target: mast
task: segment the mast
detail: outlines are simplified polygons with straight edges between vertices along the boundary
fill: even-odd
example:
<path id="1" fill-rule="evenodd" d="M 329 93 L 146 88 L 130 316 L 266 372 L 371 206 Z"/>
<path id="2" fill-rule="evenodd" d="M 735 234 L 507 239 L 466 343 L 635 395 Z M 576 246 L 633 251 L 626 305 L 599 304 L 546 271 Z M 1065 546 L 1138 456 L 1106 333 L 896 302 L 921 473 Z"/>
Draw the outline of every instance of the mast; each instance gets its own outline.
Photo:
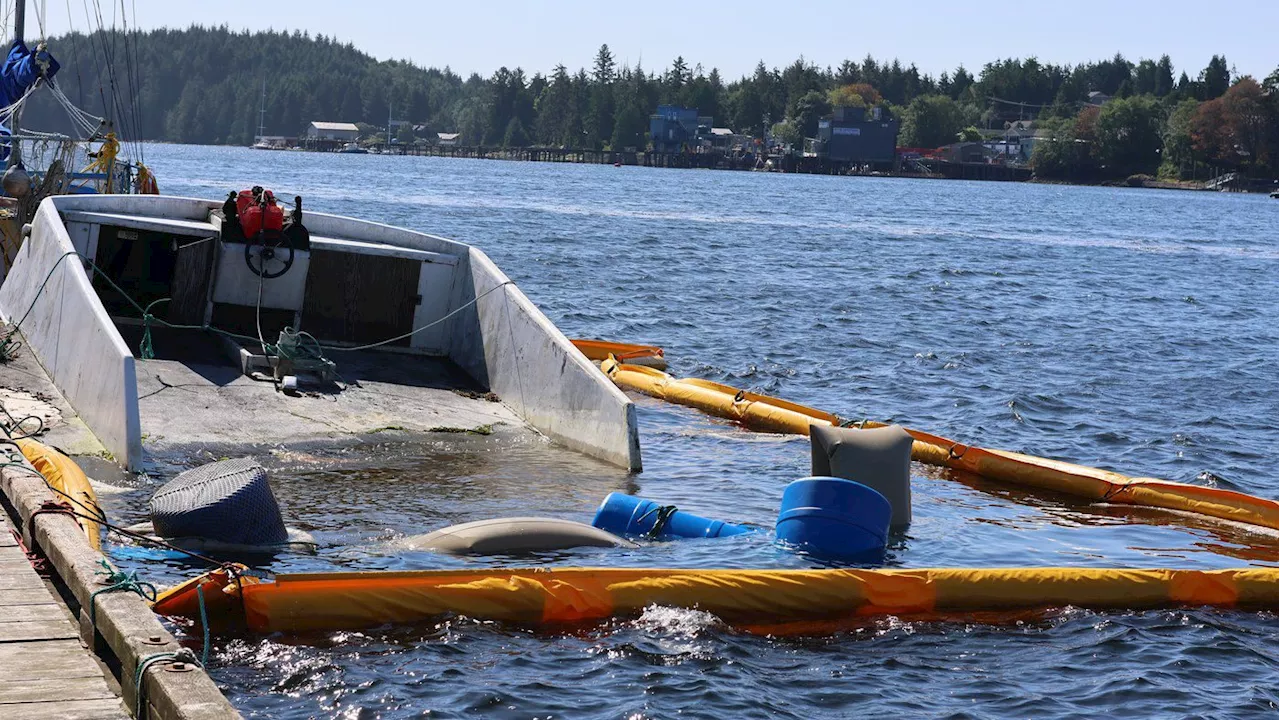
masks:
<path id="1" fill-rule="evenodd" d="M 20 117 L 22 109 L 20 106 L 11 116 L 11 147 L 7 166 L 11 168 L 21 163 L 20 141 L 17 139 L 20 133 Z M 23 40 L 25 20 L 25 0 L 15 0 L 15 17 L 14 40 L 19 41 Z"/>
<path id="2" fill-rule="evenodd" d="M 258 130 L 258 141 L 262 141 L 262 139 L 265 135 L 265 102 L 266 80 L 264 76 L 262 88 L 262 93 L 260 105 L 260 118 Z"/>
<path id="3" fill-rule="evenodd" d="M 390 149 L 392 142 L 392 118 L 393 114 L 392 109 L 392 104 L 389 100 L 388 120 L 387 133 L 388 138 L 387 143 L 387 149 Z"/>

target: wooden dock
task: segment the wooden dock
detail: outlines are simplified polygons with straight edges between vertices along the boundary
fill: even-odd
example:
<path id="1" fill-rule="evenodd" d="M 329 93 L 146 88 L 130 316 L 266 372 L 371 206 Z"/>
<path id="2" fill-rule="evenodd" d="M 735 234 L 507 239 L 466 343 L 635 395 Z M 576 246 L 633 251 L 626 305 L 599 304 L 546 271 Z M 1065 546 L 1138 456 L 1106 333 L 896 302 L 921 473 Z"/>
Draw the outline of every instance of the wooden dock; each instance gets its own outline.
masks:
<path id="1" fill-rule="evenodd" d="M 81 643 L 77 626 L 66 606 L 46 581 L 37 574 L 12 532 L 13 527 L 7 512 L 0 506 L 0 717 L 30 720 L 80 720 L 130 717 L 119 696 L 113 679 L 109 684 L 106 668 Z"/>

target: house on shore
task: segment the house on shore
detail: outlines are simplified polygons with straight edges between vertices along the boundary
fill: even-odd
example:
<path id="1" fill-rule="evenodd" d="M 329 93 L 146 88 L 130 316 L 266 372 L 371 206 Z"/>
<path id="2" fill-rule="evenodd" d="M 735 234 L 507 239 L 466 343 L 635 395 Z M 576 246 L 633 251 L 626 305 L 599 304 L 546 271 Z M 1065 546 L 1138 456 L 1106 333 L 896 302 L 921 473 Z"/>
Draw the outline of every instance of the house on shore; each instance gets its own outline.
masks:
<path id="1" fill-rule="evenodd" d="M 1097 106 L 1103 106 L 1113 98 L 1111 96 L 1099 91 L 1091 91 L 1088 95 L 1088 105 Z"/>
<path id="2" fill-rule="evenodd" d="M 312 121 L 307 128 L 306 139 L 313 141 L 353 142 L 358 140 L 360 131 L 357 125 L 353 123 L 318 121 Z"/>
<path id="3" fill-rule="evenodd" d="M 443 147 L 457 147 L 460 142 L 460 133 L 455 132 L 451 133 L 439 132 L 436 134 L 437 140 L 437 145 Z"/>
<path id="4" fill-rule="evenodd" d="M 996 157 L 999 153 L 982 142 L 971 141 L 967 142 L 957 142 L 938 149 L 938 157 L 947 163 L 987 163 Z"/>

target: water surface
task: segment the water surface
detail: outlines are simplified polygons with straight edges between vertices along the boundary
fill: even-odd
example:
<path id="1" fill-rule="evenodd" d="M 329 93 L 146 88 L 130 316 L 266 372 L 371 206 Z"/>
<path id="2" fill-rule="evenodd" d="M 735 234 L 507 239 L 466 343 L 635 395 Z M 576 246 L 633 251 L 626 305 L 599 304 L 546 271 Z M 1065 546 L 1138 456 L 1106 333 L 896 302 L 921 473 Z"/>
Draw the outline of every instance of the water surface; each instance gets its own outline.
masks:
<path id="1" fill-rule="evenodd" d="M 420 158 L 256 152 L 232 148 L 149 146 L 147 153 L 165 193 L 214 198 L 257 183 L 311 207 L 441 234 L 482 248 L 566 334 L 663 345 L 676 375 L 707 378 L 792 399 L 853 418 L 891 420 L 963 441 L 1143 475 L 1277 496 L 1278 204 L 1264 196 L 989 183 L 805 176 Z M 335 715 L 355 717 L 583 717 L 1114 716 L 1274 717 L 1277 709 L 1277 615 L 1195 610 L 1099 613 L 1069 608 L 996 621 L 933 623 L 880 619 L 827 638 L 773 638 L 745 635 L 700 612 L 653 608 L 642 617 L 569 633 L 537 632 L 456 618 L 427 626 L 307 637 L 218 637 L 211 674 L 246 715 L 293 718 Z M 499 436 L 417 443 L 390 436 L 382 445 L 356 449 L 280 448 L 262 453 L 290 523 L 312 531 L 322 543 L 317 555 L 277 557 L 266 570 L 403 569 L 510 564 L 510 559 L 451 559 L 396 548 L 396 539 L 458 522 L 519 514 L 543 514 L 588 521 L 603 495 L 619 489 L 727 520 L 772 527 L 782 487 L 808 472 L 808 440 L 750 433 L 690 411 L 637 396 L 645 470 L 636 476 L 540 441 L 513 443 Z M 913 479 L 915 522 L 887 554 L 889 566 L 1233 567 L 1276 564 L 1274 541 L 1169 513 L 1090 507 L 1075 500 L 951 477 L 918 466 Z M 813 561 L 779 550 L 762 533 L 723 540 L 556 554 L 537 563 L 671 567 L 812 567 Z M 137 518 L 155 484 L 208 457 L 163 458 L 133 491 L 109 499 L 118 517 Z M 117 545 L 116 557 L 162 582 L 193 570 L 158 553 Z"/>

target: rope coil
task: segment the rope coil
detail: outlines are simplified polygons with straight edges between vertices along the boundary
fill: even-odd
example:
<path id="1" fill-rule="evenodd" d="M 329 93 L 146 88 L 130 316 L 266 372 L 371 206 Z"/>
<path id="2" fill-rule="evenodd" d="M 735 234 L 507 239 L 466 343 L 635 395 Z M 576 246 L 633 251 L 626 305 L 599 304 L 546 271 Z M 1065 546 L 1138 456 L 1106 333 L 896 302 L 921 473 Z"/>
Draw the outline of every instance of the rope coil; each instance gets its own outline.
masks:
<path id="1" fill-rule="evenodd" d="M 108 585 L 95 591 L 90 596 L 90 626 L 96 628 L 96 598 L 99 594 L 119 592 L 133 592 L 149 602 L 154 602 L 157 594 L 157 589 L 154 584 L 137 579 L 137 570 L 125 573 L 115 569 L 114 570 L 105 558 L 98 561 L 102 569 L 95 571 L 95 575 L 105 575 L 103 582 Z"/>

